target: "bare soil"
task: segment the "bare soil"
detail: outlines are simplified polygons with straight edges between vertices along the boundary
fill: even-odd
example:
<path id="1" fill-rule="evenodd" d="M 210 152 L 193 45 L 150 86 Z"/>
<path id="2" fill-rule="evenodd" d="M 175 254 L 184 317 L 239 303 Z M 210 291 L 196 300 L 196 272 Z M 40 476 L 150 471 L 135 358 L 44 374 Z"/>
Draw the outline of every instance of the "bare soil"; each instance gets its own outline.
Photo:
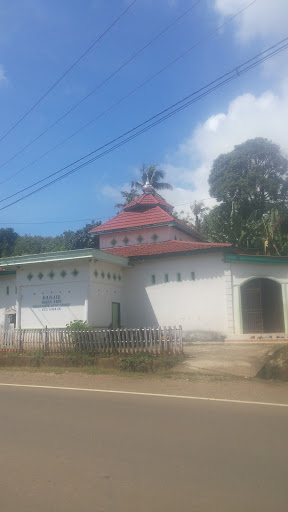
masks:
<path id="1" fill-rule="evenodd" d="M 234 343 L 216 342 L 214 343 L 208 342 L 190 343 L 184 343 L 184 349 L 185 353 L 188 357 L 188 359 L 173 369 L 174 371 L 211 374 L 217 375 L 226 375 L 250 378 L 256 376 L 261 369 L 279 348 L 285 346 L 284 344 L 255 342 L 239 343 Z"/>
<path id="2" fill-rule="evenodd" d="M 192 373 L 182 373 L 169 374 L 161 376 L 152 374 L 148 375 L 96 374 L 89 374 L 79 370 L 63 370 L 56 369 L 45 372 L 41 369 L 33 369 L 25 370 L 20 369 L 0 369 L 0 391 L 2 383 L 80 388 L 116 390 L 189 396 L 204 397 L 279 403 L 288 403 L 288 382 L 261 381 L 257 379 L 234 378 Z"/>

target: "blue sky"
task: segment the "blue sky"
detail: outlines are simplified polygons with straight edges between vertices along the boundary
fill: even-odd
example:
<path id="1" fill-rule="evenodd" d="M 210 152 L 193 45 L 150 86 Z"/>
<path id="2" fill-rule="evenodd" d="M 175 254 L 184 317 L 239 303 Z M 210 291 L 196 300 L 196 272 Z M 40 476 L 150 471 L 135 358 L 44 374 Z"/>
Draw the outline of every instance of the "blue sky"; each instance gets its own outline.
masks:
<path id="1" fill-rule="evenodd" d="M 212 162 L 220 153 L 231 150 L 234 145 L 252 137 L 265 136 L 277 142 L 288 154 L 288 145 L 285 134 L 288 110 L 288 73 L 287 52 L 217 91 L 119 149 L 37 194 L 0 212 L 0 227 L 10 226 L 20 233 L 54 235 L 68 229 L 77 229 L 93 218 L 105 220 L 115 215 L 114 203 L 119 201 L 119 191 L 127 188 L 142 164 L 158 163 L 167 173 L 167 178 L 174 186 L 174 191 L 165 193 L 165 197 L 179 210 L 189 208 L 189 201 L 208 198 L 207 179 Z M 69 115 L 21 154 L 0 168 L 0 190 L 0 200 L 63 167 L 110 140 L 246 60 L 288 34 L 288 5 L 285 0 L 258 0 L 243 13 L 158 76 L 56 150 L 10 179 L 17 172 L 100 114 L 209 33 L 214 31 L 233 14 L 249 4 L 249 0 L 200 0 L 192 10 Z M 11 127 L 131 2 L 131 0 L 29 0 L 0 1 L 0 137 Z M 44 100 L 0 144 L 0 166 L 49 126 L 99 84 L 175 19 L 195 4 L 197 0 L 137 0 L 133 7 Z"/>

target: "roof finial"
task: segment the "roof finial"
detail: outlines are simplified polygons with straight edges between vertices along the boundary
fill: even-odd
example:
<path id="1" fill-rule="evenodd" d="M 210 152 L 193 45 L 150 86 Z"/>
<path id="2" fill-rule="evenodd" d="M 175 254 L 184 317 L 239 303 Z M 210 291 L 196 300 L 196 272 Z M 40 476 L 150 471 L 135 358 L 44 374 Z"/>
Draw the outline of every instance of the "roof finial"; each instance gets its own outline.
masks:
<path id="1" fill-rule="evenodd" d="M 150 183 L 148 177 L 147 180 L 144 186 L 143 187 L 143 192 L 146 194 L 150 194 L 154 192 L 154 188 L 153 187 Z"/>

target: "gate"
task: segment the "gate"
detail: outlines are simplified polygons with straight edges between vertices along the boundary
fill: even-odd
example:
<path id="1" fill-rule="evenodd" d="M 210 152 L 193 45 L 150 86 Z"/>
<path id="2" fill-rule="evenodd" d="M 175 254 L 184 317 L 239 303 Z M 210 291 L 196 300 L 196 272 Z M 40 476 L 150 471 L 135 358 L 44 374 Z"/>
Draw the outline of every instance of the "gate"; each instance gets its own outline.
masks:
<path id="1" fill-rule="evenodd" d="M 243 333 L 273 333 L 284 332 L 284 318 L 283 303 L 281 285 L 276 281 L 266 278 L 256 278 L 242 285 L 241 290 L 242 321 L 243 325 Z"/>
<path id="2" fill-rule="evenodd" d="M 242 311 L 243 333 L 263 333 L 263 323 L 261 283 L 260 279 L 254 279 L 244 284 L 241 288 L 241 299 Z"/>

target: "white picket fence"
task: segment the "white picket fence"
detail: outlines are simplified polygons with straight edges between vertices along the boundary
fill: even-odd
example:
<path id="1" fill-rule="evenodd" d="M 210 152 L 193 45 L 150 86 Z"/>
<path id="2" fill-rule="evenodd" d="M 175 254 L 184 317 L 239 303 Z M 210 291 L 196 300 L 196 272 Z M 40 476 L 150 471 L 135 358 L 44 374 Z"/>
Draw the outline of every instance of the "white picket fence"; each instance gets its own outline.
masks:
<path id="1" fill-rule="evenodd" d="M 62 353 L 76 351 L 86 351 L 108 353 L 123 353 L 148 352 L 156 354 L 179 354 L 183 352 L 182 327 L 168 327 L 129 329 L 122 329 L 110 330 L 112 329 L 74 331 L 63 329 L 19 329 L 4 331 L 0 331 L 0 352 L 19 352 L 35 350 L 42 350 L 48 353 Z"/>

